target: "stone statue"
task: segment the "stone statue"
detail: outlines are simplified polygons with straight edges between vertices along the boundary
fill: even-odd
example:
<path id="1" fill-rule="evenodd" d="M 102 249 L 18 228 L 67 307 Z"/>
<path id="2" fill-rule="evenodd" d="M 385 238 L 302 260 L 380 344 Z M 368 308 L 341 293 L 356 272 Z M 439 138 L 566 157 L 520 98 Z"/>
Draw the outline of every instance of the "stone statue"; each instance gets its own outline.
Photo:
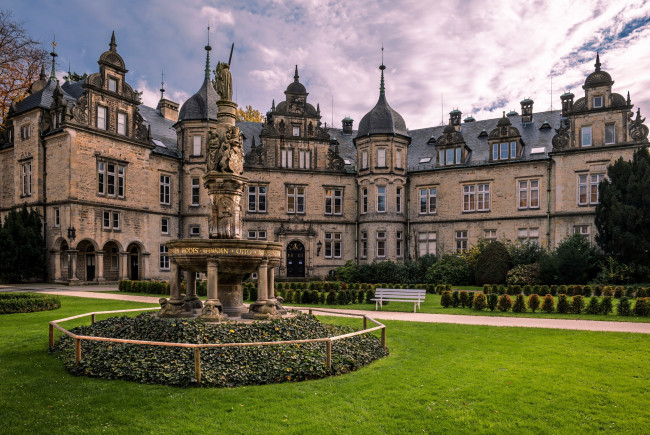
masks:
<path id="1" fill-rule="evenodd" d="M 236 126 L 223 125 L 219 125 L 216 129 L 208 133 L 208 148 L 207 169 L 209 172 L 232 173 L 238 175 L 243 174 L 243 150 L 242 146 L 243 142 L 241 132 Z"/>
<path id="2" fill-rule="evenodd" d="M 217 66 L 214 72 L 216 78 L 213 82 L 213 86 L 217 93 L 221 98 L 223 100 L 232 101 L 232 79 L 231 74 L 229 69 L 230 65 L 224 62 L 218 62 Z"/>

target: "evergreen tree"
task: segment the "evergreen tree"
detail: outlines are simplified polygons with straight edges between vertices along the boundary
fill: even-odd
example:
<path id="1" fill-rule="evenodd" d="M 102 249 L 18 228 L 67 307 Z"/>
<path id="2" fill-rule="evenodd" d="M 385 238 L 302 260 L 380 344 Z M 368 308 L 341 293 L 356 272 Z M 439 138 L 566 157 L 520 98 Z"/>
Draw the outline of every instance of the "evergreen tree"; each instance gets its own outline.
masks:
<path id="1" fill-rule="evenodd" d="M 599 198 L 600 202 L 596 207 L 595 223 L 598 231 L 596 241 L 606 254 L 610 255 L 625 263 L 642 264 L 647 265 L 650 261 L 650 156 L 647 147 L 639 148 L 634 154 L 632 161 L 625 161 L 621 158 L 608 167 L 608 180 L 601 181 L 599 188 Z"/>
<path id="2" fill-rule="evenodd" d="M 24 204 L 22 209 L 10 211 L 0 229 L 0 280 L 7 282 L 19 282 L 28 279 L 42 276 L 44 269 L 43 255 L 45 247 L 45 243 L 42 233 L 42 225 L 39 213 L 33 208 L 30 212 Z"/>

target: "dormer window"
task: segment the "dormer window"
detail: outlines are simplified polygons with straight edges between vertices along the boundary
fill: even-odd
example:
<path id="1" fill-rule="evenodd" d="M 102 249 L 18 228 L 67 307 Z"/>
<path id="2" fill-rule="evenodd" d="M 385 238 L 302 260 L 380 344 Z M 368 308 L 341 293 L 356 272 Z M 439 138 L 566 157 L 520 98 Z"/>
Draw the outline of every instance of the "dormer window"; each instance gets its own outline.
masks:
<path id="1" fill-rule="evenodd" d="M 108 90 L 113 92 L 117 92 L 117 80 L 110 78 L 108 80 Z"/>
<path id="2" fill-rule="evenodd" d="M 596 108 L 602 108 L 603 106 L 603 98 L 602 96 L 598 96 L 593 98 L 593 107 Z"/>
<path id="3" fill-rule="evenodd" d="M 461 147 L 455 147 L 453 148 L 442 149 L 438 151 L 438 162 L 440 166 L 453 165 L 462 163 L 462 151 Z"/>
<path id="4" fill-rule="evenodd" d="M 107 129 L 106 108 L 107 107 L 102 106 L 98 106 L 97 109 L 97 128 L 100 129 L 105 130 Z"/>
<path id="5" fill-rule="evenodd" d="M 510 142 L 494 143 L 492 146 L 492 160 L 504 160 L 516 158 L 517 156 L 516 141 L 512 141 Z"/>

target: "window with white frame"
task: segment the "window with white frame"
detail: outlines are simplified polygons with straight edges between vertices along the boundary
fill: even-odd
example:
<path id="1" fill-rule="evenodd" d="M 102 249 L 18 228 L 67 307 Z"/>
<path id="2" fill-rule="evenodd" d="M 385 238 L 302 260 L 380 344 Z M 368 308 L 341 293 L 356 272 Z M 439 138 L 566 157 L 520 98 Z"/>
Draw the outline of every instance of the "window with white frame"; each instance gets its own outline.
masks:
<path id="1" fill-rule="evenodd" d="M 248 239 L 253 240 L 266 240 L 267 234 L 265 230 L 249 230 L 248 233 Z"/>
<path id="2" fill-rule="evenodd" d="M 249 185 L 248 190 L 248 213 L 265 213 L 267 210 L 267 203 L 266 199 L 267 195 L 267 186 Z"/>
<path id="3" fill-rule="evenodd" d="M 300 186 L 287 186 L 287 213 L 296 214 L 305 214 L 305 188 Z"/>
<path id="4" fill-rule="evenodd" d="M 21 164 L 21 176 L 22 196 L 30 196 L 32 193 L 32 164 L 31 160 Z"/>
<path id="5" fill-rule="evenodd" d="M 600 182 L 604 179 L 605 175 L 603 174 L 578 174 L 578 205 L 595 205 L 599 203 L 599 191 L 598 187 Z"/>
<path id="6" fill-rule="evenodd" d="M 376 257 L 378 258 L 382 258 L 386 257 L 386 231 L 377 231 L 376 234 Z"/>
<path id="7" fill-rule="evenodd" d="M 161 220 L 161 233 L 164 234 L 169 234 L 169 229 L 170 219 L 166 217 L 162 217 Z"/>
<path id="8" fill-rule="evenodd" d="M 603 106 L 603 97 L 601 96 L 597 96 L 593 98 L 593 107 L 596 108 L 602 108 Z"/>
<path id="9" fill-rule="evenodd" d="M 368 246 L 367 236 L 367 232 L 363 231 L 360 235 L 360 241 L 361 239 L 360 248 L 361 252 L 360 253 L 360 257 L 363 258 L 367 258 Z"/>
<path id="10" fill-rule="evenodd" d="M 127 117 L 126 113 L 118 112 L 117 117 L 117 133 L 121 135 L 126 135 L 127 133 L 126 127 L 127 121 Z"/>
<path id="11" fill-rule="evenodd" d="M 200 179 L 198 178 L 191 178 L 191 206 L 199 206 L 200 204 Z"/>
<path id="12" fill-rule="evenodd" d="M 467 252 L 468 246 L 468 231 L 466 230 L 455 231 L 456 249 L 456 251 L 459 253 Z"/>
<path id="13" fill-rule="evenodd" d="M 336 189 L 327 188 L 325 191 L 325 215 L 342 215 L 342 205 L 343 191 L 340 189 Z"/>
<path id="14" fill-rule="evenodd" d="M 361 191 L 361 213 L 363 214 L 367 213 L 368 209 L 368 189 L 366 188 L 362 188 Z"/>
<path id="15" fill-rule="evenodd" d="M 167 205 L 171 204 L 170 194 L 171 188 L 171 178 L 169 175 L 161 174 L 160 177 L 160 203 Z"/>
<path id="16" fill-rule="evenodd" d="M 386 149 L 384 148 L 378 148 L 377 151 L 377 167 L 386 167 Z"/>
<path id="17" fill-rule="evenodd" d="M 518 240 L 522 241 L 526 241 L 536 243 L 538 243 L 539 239 L 539 227 L 532 227 L 530 228 L 519 228 L 517 236 Z"/>
<path id="18" fill-rule="evenodd" d="M 102 130 L 106 130 L 107 128 L 107 108 L 103 106 L 99 105 L 97 107 L 97 128 Z"/>
<path id="19" fill-rule="evenodd" d="M 365 150 L 361 152 L 361 169 L 367 169 L 368 167 L 368 152 Z"/>
<path id="20" fill-rule="evenodd" d="M 161 270 L 170 270 L 170 263 L 168 247 L 164 244 L 160 244 L 159 252 L 160 254 L 160 260 L 159 264 Z"/>
<path id="21" fill-rule="evenodd" d="M 462 151 L 461 147 L 453 147 L 455 148 L 440 149 L 438 152 L 438 163 L 440 166 L 460 164 L 462 163 L 461 158 L 462 160 Z"/>
<path id="22" fill-rule="evenodd" d="M 121 230 L 121 219 L 120 212 L 107 210 L 103 210 L 103 228 L 106 230 Z"/>
<path id="23" fill-rule="evenodd" d="M 402 168 L 402 150 L 400 149 L 396 149 L 395 154 L 395 165 L 394 163 L 395 168 Z"/>
<path id="24" fill-rule="evenodd" d="M 591 126 L 581 127 L 581 144 L 583 147 L 587 147 L 592 145 L 592 128 Z"/>
<path id="25" fill-rule="evenodd" d="M 299 153 L 299 168 L 304 169 L 309 169 L 311 166 L 311 152 L 308 150 L 300 150 Z"/>
<path id="26" fill-rule="evenodd" d="M 282 149 L 281 152 L 281 167 L 286 168 L 293 168 L 293 150 L 291 149 Z"/>
<path id="27" fill-rule="evenodd" d="M 517 150 L 515 140 L 510 142 L 496 143 L 492 144 L 492 160 L 503 160 L 512 159 L 517 157 Z"/>
<path id="28" fill-rule="evenodd" d="M 426 255 L 430 254 L 435 255 L 437 247 L 437 232 L 418 232 L 418 253 L 420 257 Z"/>
<path id="29" fill-rule="evenodd" d="M 605 124 L 605 144 L 615 144 L 615 124 L 611 123 L 609 124 Z"/>
<path id="30" fill-rule="evenodd" d="M 386 212 L 386 187 L 384 186 L 378 186 L 377 189 L 377 212 Z"/>
<path id="31" fill-rule="evenodd" d="M 519 180 L 518 185 L 518 209 L 539 209 L 539 180 L 533 179 L 535 180 Z"/>
<path id="32" fill-rule="evenodd" d="M 112 162 L 98 161 L 97 166 L 98 194 L 118 197 L 123 198 L 125 194 L 125 166 L 117 164 Z"/>
<path id="33" fill-rule="evenodd" d="M 200 135 L 193 135 L 192 144 L 192 155 L 195 156 L 200 156 L 202 153 L 202 136 Z"/>
<path id="34" fill-rule="evenodd" d="M 402 213 L 402 196 L 403 188 L 401 187 L 396 187 L 396 213 Z"/>
<path id="35" fill-rule="evenodd" d="M 493 241 L 497 240 L 497 230 L 495 229 L 485 229 L 484 232 L 483 238 L 488 241 Z"/>
<path id="36" fill-rule="evenodd" d="M 21 140 L 25 140 L 30 138 L 31 134 L 31 126 L 29 125 L 24 125 L 20 127 L 21 135 Z"/>
<path id="37" fill-rule="evenodd" d="M 300 136 L 300 127 L 295 126 L 293 127 L 292 128 L 292 134 L 295 138 L 295 136 Z"/>
<path id="38" fill-rule="evenodd" d="M 198 225 L 190 225 L 189 228 L 189 232 L 190 236 L 195 237 L 196 237 L 200 235 L 200 226 Z"/>
<path id="39" fill-rule="evenodd" d="M 117 92 L 117 80 L 113 79 L 114 78 L 109 78 L 108 81 L 108 90 L 113 92 Z"/>
<path id="40" fill-rule="evenodd" d="M 437 211 L 437 188 L 431 187 L 419 188 L 419 204 L 420 202 L 419 211 L 420 214 L 435 214 Z"/>
<path id="41" fill-rule="evenodd" d="M 484 211 L 490 211 L 490 184 L 478 184 L 476 185 L 467 185 L 463 186 L 463 212 Z"/>
<path id="42" fill-rule="evenodd" d="M 579 234 L 585 237 L 586 238 L 588 238 L 590 233 L 590 226 L 588 225 L 577 225 L 573 227 L 573 233 L 575 234 Z"/>
<path id="43" fill-rule="evenodd" d="M 403 231 L 397 231 L 396 234 L 396 257 L 400 258 L 403 257 Z"/>
<path id="44" fill-rule="evenodd" d="M 325 258 L 341 258 L 342 254 L 342 233 L 325 233 Z"/>
<path id="45" fill-rule="evenodd" d="M 54 214 L 54 227 L 60 227 L 60 209 L 57 207 L 56 206 L 53 210 Z"/>

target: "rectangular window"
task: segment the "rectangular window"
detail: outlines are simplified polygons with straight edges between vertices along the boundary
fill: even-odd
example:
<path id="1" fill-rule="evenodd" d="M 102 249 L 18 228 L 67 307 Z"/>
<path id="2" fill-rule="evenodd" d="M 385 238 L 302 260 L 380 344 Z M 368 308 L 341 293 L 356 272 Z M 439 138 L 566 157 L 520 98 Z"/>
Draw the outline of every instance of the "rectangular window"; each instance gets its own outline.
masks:
<path id="1" fill-rule="evenodd" d="M 419 188 L 420 210 L 420 214 L 435 214 L 437 210 L 437 188 Z"/>
<path id="2" fill-rule="evenodd" d="M 361 258 L 367 258 L 367 232 L 361 232 L 361 242 L 360 246 L 361 252 L 360 254 Z"/>
<path id="3" fill-rule="evenodd" d="M 121 227 L 121 222 L 120 213 L 115 211 L 103 211 L 103 228 L 109 230 L 119 230 Z"/>
<path id="4" fill-rule="evenodd" d="M 257 239 L 257 232 L 253 230 L 250 230 L 249 229 L 247 238 L 251 240 L 253 240 Z"/>
<path id="5" fill-rule="evenodd" d="M 342 233 L 325 233 L 325 258 L 341 258 L 342 248 Z"/>
<path id="6" fill-rule="evenodd" d="M 281 167 L 288 168 L 293 168 L 293 150 L 291 149 L 282 149 L 281 152 Z"/>
<path id="7" fill-rule="evenodd" d="M 397 149 L 395 152 L 395 165 L 393 165 L 397 168 L 402 168 L 402 151 L 401 149 Z"/>
<path id="8" fill-rule="evenodd" d="M 164 234 L 169 234 L 169 218 L 168 218 L 165 217 L 161 218 L 161 233 Z"/>
<path id="9" fill-rule="evenodd" d="M 386 187 L 384 186 L 378 186 L 377 189 L 377 212 L 386 212 Z"/>
<path id="10" fill-rule="evenodd" d="M 510 158 L 516 158 L 516 142 L 510 142 Z"/>
<path id="11" fill-rule="evenodd" d="M 386 167 L 386 149 L 384 148 L 380 148 L 378 149 L 377 150 L 377 166 L 380 167 Z"/>
<path id="12" fill-rule="evenodd" d="M 478 184 L 477 187 L 477 211 L 490 211 L 490 184 Z"/>
<path id="13" fill-rule="evenodd" d="M 587 238 L 589 237 L 590 230 L 590 226 L 588 225 L 576 225 L 578 226 L 574 226 L 573 231 L 574 234 L 579 234 Z"/>
<path id="14" fill-rule="evenodd" d="M 31 161 L 21 164 L 21 172 L 22 196 L 30 196 L 32 193 L 32 165 Z"/>
<path id="15" fill-rule="evenodd" d="M 168 205 L 171 203 L 170 198 L 170 194 L 171 184 L 169 175 L 160 175 L 160 203 L 163 204 Z"/>
<path id="16" fill-rule="evenodd" d="M 500 159 L 505 160 L 503 159 L 508 159 L 509 155 L 509 144 L 507 143 L 501 143 L 500 146 Z"/>
<path id="17" fill-rule="evenodd" d="M 267 239 L 266 238 L 266 231 L 261 230 L 259 231 L 258 232 L 258 239 L 263 240 Z"/>
<path id="18" fill-rule="evenodd" d="M 368 167 L 368 155 L 367 151 L 362 151 L 361 154 L 361 169 L 367 169 Z"/>
<path id="19" fill-rule="evenodd" d="M 118 212 L 112 212 L 112 225 L 113 229 L 119 229 L 121 228 L 120 217 L 120 213 Z"/>
<path id="20" fill-rule="evenodd" d="M 330 215 L 342 215 L 342 190 L 338 189 L 325 189 L 325 214 Z"/>
<path id="21" fill-rule="evenodd" d="M 475 185 L 467 185 L 463 187 L 463 212 L 468 212 L 475 211 Z"/>
<path id="22" fill-rule="evenodd" d="M 598 188 L 599 184 L 604 178 L 604 174 L 580 174 L 578 177 L 578 205 L 595 205 L 599 203 L 599 192 Z"/>
<path id="23" fill-rule="evenodd" d="M 438 153 L 438 163 L 440 166 L 444 166 L 445 164 L 445 150 L 439 150 Z M 423 162 L 421 161 L 420 161 L 421 163 Z"/>
<path id="24" fill-rule="evenodd" d="M 519 183 L 518 193 L 519 197 L 518 206 L 519 209 L 539 209 L 539 180 L 520 180 Z"/>
<path id="25" fill-rule="evenodd" d="M 597 96 L 599 97 L 594 97 L 593 102 L 593 107 L 595 108 L 599 108 L 603 107 L 603 97 L 601 96 Z"/>
<path id="26" fill-rule="evenodd" d="M 456 250 L 458 253 L 467 252 L 468 240 L 468 233 L 465 229 L 460 231 L 456 231 L 456 237 L 455 235 L 456 243 Z"/>
<path id="27" fill-rule="evenodd" d="M 103 228 L 105 229 L 109 229 L 111 228 L 111 224 L 110 213 L 109 211 L 104 211 L 103 214 Z"/>
<path id="28" fill-rule="evenodd" d="M 107 128 L 107 122 L 106 115 L 107 111 L 106 107 L 102 106 L 97 106 L 97 128 L 99 129 L 106 130 Z"/>
<path id="29" fill-rule="evenodd" d="M 605 144 L 614 144 L 615 142 L 615 124 L 606 124 L 605 127 Z"/>
<path id="30" fill-rule="evenodd" d="M 189 230 L 190 236 L 194 236 L 195 237 L 200 235 L 200 226 L 196 225 L 190 225 Z"/>
<path id="31" fill-rule="evenodd" d="M 123 198 L 125 193 L 125 169 L 122 165 L 118 165 L 118 184 L 117 189 L 118 197 Z"/>
<path id="32" fill-rule="evenodd" d="M 402 213 L 402 189 L 401 187 L 397 187 L 396 190 L 396 213 Z"/>
<path id="33" fill-rule="evenodd" d="M 98 193 L 101 194 L 105 194 L 105 163 L 103 162 L 98 162 L 97 164 L 98 178 Z"/>
<path id="34" fill-rule="evenodd" d="M 590 174 L 590 204 L 594 204 L 594 205 L 599 203 L 599 191 L 598 187 L 600 182 L 604 179 L 604 174 Z"/>
<path id="35" fill-rule="evenodd" d="M 578 205 L 588 205 L 587 189 L 588 191 L 588 175 L 584 174 L 578 176 Z"/>
<path id="36" fill-rule="evenodd" d="M 492 145 L 492 159 L 494 160 L 498 160 L 499 158 L 499 144 L 496 143 Z"/>
<path id="37" fill-rule="evenodd" d="M 397 231 L 396 234 L 396 257 L 401 258 L 403 255 L 403 232 L 401 231 Z"/>
<path id="38" fill-rule="evenodd" d="M 191 204 L 192 206 L 196 206 L 200 205 L 200 179 L 198 178 L 192 178 L 191 181 Z"/>
<path id="39" fill-rule="evenodd" d="M 117 119 L 117 133 L 121 135 L 126 135 L 126 114 L 118 112 Z"/>
<path id="40" fill-rule="evenodd" d="M 451 148 L 446 150 L 446 163 L 447 165 L 451 165 L 454 164 L 454 158 L 455 152 L 453 148 Z"/>
<path id="41" fill-rule="evenodd" d="M 29 139 L 31 135 L 31 126 L 29 125 L 23 125 L 25 126 L 21 126 L 21 139 L 24 140 Z"/>
<path id="42" fill-rule="evenodd" d="M 248 212 L 254 213 L 257 212 L 266 212 L 266 186 L 248 186 Z"/>
<path id="43" fill-rule="evenodd" d="M 287 213 L 305 214 L 305 187 L 300 187 L 288 186 L 287 189 Z"/>
<path id="44" fill-rule="evenodd" d="M 419 232 L 418 235 L 418 253 L 420 257 L 427 255 L 436 255 L 437 243 L 437 232 Z"/>
<path id="45" fill-rule="evenodd" d="M 368 189 L 366 188 L 362 188 L 361 193 L 362 198 L 361 201 L 361 213 L 363 214 L 367 213 L 368 209 Z"/>
<path id="46" fill-rule="evenodd" d="M 537 243 L 539 238 L 539 227 L 534 227 L 532 228 L 519 228 L 518 231 L 517 236 L 520 241 L 528 241 Z"/>
<path id="47" fill-rule="evenodd" d="M 484 239 L 490 241 L 498 240 L 497 239 L 497 230 L 495 229 L 487 229 L 489 230 L 484 230 Z"/>
<path id="48" fill-rule="evenodd" d="M 170 270 L 170 262 L 169 258 L 168 247 L 164 244 L 160 244 L 160 250 L 159 248 L 160 258 L 160 269 L 163 270 Z"/>
<path id="49" fill-rule="evenodd" d="M 311 166 L 311 152 L 307 150 L 303 150 L 299 151 L 299 168 L 305 169 L 309 169 Z"/>
<path id="50" fill-rule="evenodd" d="M 591 146 L 592 144 L 592 130 L 591 126 L 587 126 L 589 127 L 582 127 L 581 132 L 581 143 L 583 147 Z"/>
<path id="51" fill-rule="evenodd" d="M 386 232 L 384 231 L 377 231 L 376 236 L 376 255 L 378 258 L 382 258 L 386 257 Z"/>
<path id="52" fill-rule="evenodd" d="M 293 127 L 292 130 L 292 135 L 295 136 L 300 136 L 300 127 Z"/>
<path id="53" fill-rule="evenodd" d="M 54 210 L 54 227 L 60 227 L 60 209 L 57 207 L 55 207 Z"/>
<path id="54" fill-rule="evenodd" d="M 459 147 L 457 148 L 455 148 L 455 162 L 456 164 L 460 164 L 461 162 L 461 148 Z"/>
<path id="55" fill-rule="evenodd" d="M 192 156 L 200 156 L 202 153 L 202 136 L 198 135 L 194 135 L 193 138 Z"/>
<path id="56" fill-rule="evenodd" d="M 108 80 L 108 90 L 113 92 L 117 92 L 117 80 L 110 78 Z"/>
<path id="57" fill-rule="evenodd" d="M 107 167 L 107 194 L 111 196 L 115 196 L 116 192 L 116 165 L 108 162 Z"/>

